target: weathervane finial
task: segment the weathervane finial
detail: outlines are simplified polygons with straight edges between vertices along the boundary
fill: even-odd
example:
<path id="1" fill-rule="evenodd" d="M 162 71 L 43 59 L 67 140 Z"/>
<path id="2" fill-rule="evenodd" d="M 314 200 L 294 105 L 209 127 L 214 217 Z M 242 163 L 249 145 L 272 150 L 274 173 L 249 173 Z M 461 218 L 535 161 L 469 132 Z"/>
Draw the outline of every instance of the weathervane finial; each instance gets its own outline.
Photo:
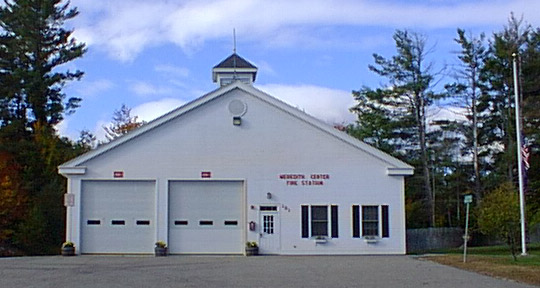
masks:
<path id="1" fill-rule="evenodd" d="M 233 28 L 233 55 L 237 54 L 236 53 L 236 37 L 235 28 Z M 234 68 L 233 75 L 233 79 L 235 80 L 237 79 L 236 70 L 236 56 L 233 56 L 233 70 Z"/>
<path id="2" fill-rule="evenodd" d="M 236 54 L 236 37 L 235 28 L 233 28 L 233 53 Z"/>

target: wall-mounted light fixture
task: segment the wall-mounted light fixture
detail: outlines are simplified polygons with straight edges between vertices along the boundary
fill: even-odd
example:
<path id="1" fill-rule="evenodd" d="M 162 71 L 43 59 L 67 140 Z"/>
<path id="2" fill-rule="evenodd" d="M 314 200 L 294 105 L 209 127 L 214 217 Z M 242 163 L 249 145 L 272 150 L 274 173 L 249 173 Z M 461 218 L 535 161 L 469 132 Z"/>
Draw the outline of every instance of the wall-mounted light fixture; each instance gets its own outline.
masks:
<path id="1" fill-rule="evenodd" d="M 234 117 L 233 118 L 233 125 L 238 126 L 240 126 L 242 121 L 241 118 L 242 117 L 236 116 Z"/>
<path id="2" fill-rule="evenodd" d="M 269 191 L 266 196 L 267 196 L 267 199 L 271 199 L 272 197 L 272 195 Z"/>

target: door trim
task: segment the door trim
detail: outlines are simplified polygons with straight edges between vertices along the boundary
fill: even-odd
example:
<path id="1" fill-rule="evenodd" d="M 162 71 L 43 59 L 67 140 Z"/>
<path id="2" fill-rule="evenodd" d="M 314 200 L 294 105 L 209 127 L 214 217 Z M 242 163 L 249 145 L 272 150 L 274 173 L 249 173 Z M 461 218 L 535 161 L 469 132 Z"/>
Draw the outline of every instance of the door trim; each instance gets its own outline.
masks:
<path id="1" fill-rule="evenodd" d="M 277 203 L 272 205 L 260 205 L 259 208 L 258 218 L 260 222 L 259 235 L 259 246 L 262 254 L 279 254 L 281 250 L 281 226 L 279 206 Z M 275 249 L 267 249 L 265 252 L 263 235 L 265 228 L 272 229 L 273 240 L 277 244 Z M 273 216 L 272 223 L 271 227 L 266 227 L 263 217 L 265 216 Z"/>

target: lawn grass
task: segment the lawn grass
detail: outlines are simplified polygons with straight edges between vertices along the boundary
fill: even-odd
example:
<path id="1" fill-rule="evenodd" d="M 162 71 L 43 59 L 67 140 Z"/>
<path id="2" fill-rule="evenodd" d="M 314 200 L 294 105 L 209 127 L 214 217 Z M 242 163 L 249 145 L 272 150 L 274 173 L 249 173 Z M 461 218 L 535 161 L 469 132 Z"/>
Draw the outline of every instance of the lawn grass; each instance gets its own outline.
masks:
<path id="1" fill-rule="evenodd" d="M 426 259 L 447 265 L 495 277 L 510 279 L 520 282 L 536 285 L 540 285 L 540 243 L 528 245 L 528 256 L 518 256 L 515 262 L 508 247 L 504 246 L 476 247 L 468 247 L 467 262 L 463 264 L 463 253 L 462 249 L 451 249 L 443 251 L 436 251 L 438 254 L 430 254 Z"/>

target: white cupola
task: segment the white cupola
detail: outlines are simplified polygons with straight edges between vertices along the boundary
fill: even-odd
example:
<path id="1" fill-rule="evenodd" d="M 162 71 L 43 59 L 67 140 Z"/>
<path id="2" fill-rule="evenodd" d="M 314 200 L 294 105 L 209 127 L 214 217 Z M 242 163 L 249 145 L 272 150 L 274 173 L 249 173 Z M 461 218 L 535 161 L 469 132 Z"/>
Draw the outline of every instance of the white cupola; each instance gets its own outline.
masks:
<path id="1" fill-rule="evenodd" d="M 239 56 L 235 52 L 233 54 L 214 67 L 212 70 L 212 74 L 213 82 L 218 84 L 220 87 L 225 86 L 237 80 L 241 81 L 247 84 L 252 85 L 256 78 L 257 71 L 257 67 L 250 63 L 246 60 Z"/>

